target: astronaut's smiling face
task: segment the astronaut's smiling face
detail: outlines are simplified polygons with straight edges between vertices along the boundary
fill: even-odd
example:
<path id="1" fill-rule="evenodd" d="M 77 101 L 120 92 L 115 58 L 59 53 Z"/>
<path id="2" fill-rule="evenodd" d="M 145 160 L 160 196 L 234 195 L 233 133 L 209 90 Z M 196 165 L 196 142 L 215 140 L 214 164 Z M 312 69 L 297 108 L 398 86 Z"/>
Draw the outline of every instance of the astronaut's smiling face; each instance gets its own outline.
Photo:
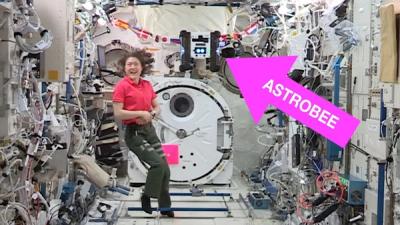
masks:
<path id="1" fill-rule="evenodd" d="M 126 60 L 125 65 L 125 72 L 130 78 L 134 80 L 138 80 L 139 79 L 143 69 L 141 64 L 138 58 L 134 57 L 130 57 Z"/>

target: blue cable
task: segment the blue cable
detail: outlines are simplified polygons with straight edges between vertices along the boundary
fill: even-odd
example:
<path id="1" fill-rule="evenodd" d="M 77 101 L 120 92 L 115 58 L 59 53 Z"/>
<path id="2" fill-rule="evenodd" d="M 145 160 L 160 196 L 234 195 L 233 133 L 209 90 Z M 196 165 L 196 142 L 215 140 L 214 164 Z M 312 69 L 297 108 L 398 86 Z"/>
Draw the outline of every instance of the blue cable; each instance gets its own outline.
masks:
<path id="1" fill-rule="evenodd" d="M 120 185 L 116 184 L 118 185 L 115 186 L 121 189 L 125 190 L 129 192 L 131 191 L 131 189 L 127 187 Z"/>
<path id="2" fill-rule="evenodd" d="M 119 194 L 127 195 L 128 197 L 129 193 L 129 192 L 125 190 L 117 188 L 109 188 L 109 191 L 116 192 L 121 193 Z"/>
<path id="3" fill-rule="evenodd" d="M 314 159 L 311 158 L 311 157 L 307 155 L 305 156 L 311 160 L 318 171 L 318 172 L 320 175 L 321 171 L 319 167 L 315 162 Z"/>

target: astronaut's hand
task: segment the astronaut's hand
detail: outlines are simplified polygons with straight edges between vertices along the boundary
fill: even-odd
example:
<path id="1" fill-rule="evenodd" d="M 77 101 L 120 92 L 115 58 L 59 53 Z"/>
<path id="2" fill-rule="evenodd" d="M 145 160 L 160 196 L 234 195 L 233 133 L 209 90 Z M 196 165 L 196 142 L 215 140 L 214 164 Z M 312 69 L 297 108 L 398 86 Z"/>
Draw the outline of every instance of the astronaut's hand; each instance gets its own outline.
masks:
<path id="1" fill-rule="evenodd" d="M 150 121 L 148 121 L 142 118 L 138 118 L 136 121 L 138 125 L 144 125 L 150 123 Z"/>
<path id="2" fill-rule="evenodd" d="M 140 118 L 137 118 L 136 121 L 137 124 L 140 125 L 144 125 L 148 123 L 148 121 L 147 123 L 144 119 Z"/>
<path id="3" fill-rule="evenodd" d="M 143 112 L 142 116 L 137 119 L 137 123 L 140 125 L 143 125 L 148 123 L 152 121 L 152 116 L 150 112 L 144 111 Z"/>

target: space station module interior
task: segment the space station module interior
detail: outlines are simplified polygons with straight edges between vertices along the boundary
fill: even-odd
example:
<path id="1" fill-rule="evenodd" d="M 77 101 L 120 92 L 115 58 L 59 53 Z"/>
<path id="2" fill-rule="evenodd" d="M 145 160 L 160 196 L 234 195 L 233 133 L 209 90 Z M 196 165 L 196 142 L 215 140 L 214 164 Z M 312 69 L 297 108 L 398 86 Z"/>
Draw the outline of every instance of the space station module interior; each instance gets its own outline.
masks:
<path id="1" fill-rule="evenodd" d="M 336 225 L 345 224 L 400 225 L 400 148 L 397 142 L 400 136 L 400 82 L 399 78 L 400 2 L 395 0 L 208 0 L 0 0 L 0 225 L 169 224 L 270 224 L 303 225 L 307 224 Z M 229 59 L 252 58 L 270 58 L 296 55 L 297 59 L 286 76 L 361 122 L 344 149 L 273 105 L 267 107 L 260 121 L 255 123 L 241 90 L 228 64 Z M 113 88 L 125 75 L 119 61 L 123 55 L 143 49 L 151 56 L 152 70 L 142 78 L 151 82 L 161 111 L 152 121 L 169 164 L 172 206 L 164 211 L 174 211 L 174 217 L 164 216 L 153 198 L 153 214 L 143 213 L 140 200 L 149 167 L 126 146 L 124 135 L 126 127 L 113 116 Z M 250 72 L 245 78 L 252 81 Z"/>

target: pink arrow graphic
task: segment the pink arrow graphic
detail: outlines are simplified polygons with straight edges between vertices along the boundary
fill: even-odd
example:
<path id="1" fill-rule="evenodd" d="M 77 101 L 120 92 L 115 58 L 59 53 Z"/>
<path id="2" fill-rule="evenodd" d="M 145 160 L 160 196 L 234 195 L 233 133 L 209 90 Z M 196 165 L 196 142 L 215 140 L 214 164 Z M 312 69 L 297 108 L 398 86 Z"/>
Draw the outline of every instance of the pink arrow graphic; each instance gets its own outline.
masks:
<path id="1" fill-rule="evenodd" d="M 290 79 L 287 75 L 296 58 L 295 56 L 287 56 L 283 57 L 253 58 L 237 58 L 227 59 L 228 64 L 243 96 L 254 121 L 258 124 L 264 113 L 268 105 L 271 104 L 302 123 L 343 148 L 348 142 L 358 126 L 360 122 L 358 119 L 336 107 L 335 105 L 302 86 Z"/>

